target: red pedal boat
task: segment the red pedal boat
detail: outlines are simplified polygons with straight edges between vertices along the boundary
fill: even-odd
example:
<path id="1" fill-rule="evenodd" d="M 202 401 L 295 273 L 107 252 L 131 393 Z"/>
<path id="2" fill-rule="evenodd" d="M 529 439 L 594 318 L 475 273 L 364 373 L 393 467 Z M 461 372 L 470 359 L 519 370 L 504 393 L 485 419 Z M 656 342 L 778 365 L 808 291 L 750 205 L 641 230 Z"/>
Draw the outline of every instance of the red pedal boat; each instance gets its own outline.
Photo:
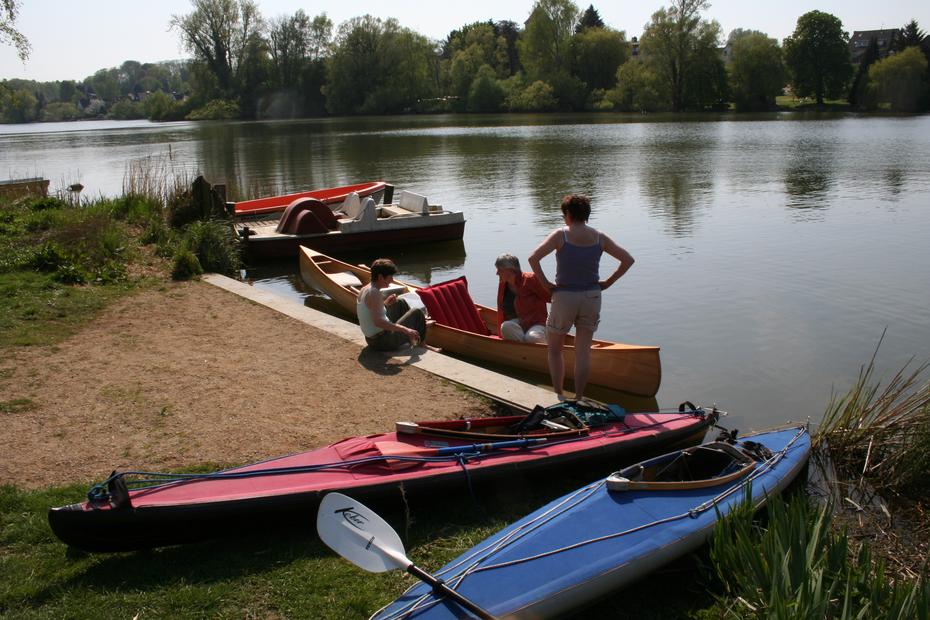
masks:
<path id="1" fill-rule="evenodd" d="M 370 181 L 364 183 L 328 188 L 323 188 L 302 192 L 243 201 L 232 203 L 233 208 L 232 212 L 235 218 L 252 217 L 271 217 L 284 211 L 295 200 L 305 198 L 312 198 L 322 202 L 334 210 L 345 201 L 349 194 L 356 192 L 360 198 L 371 197 L 377 202 L 381 199 L 387 186 L 385 181 Z"/>
<path id="2" fill-rule="evenodd" d="M 567 466 L 583 460 L 587 468 L 603 457 L 615 467 L 642 455 L 699 443 L 718 416 L 716 411 L 682 406 L 675 412 L 627 413 L 615 405 L 599 406 L 568 401 L 521 416 L 435 422 L 399 423 L 395 432 L 344 439 L 326 447 L 208 474 L 155 474 L 144 472 L 116 472 L 89 492 L 85 502 L 49 509 L 48 518 L 54 533 L 66 544 L 88 551 L 123 551 L 199 541 L 210 537 L 238 534 L 292 518 L 310 520 L 324 493 L 338 490 L 359 499 L 377 500 L 396 492 L 401 483 L 405 494 L 453 490 L 525 471 Z"/>

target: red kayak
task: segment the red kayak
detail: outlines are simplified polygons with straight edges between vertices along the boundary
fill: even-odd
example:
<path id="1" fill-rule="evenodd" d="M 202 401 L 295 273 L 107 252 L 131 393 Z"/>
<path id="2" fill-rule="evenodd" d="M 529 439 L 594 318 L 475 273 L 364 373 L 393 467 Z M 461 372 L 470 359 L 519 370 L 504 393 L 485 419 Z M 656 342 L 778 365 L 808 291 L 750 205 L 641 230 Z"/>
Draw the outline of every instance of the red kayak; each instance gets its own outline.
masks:
<path id="1" fill-rule="evenodd" d="M 317 189 L 303 192 L 243 201 L 233 203 L 233 215 L 239 218 L 261 216 L 267 217 L 282 213 L 290 203 L 298 199 L 309 198 L 317 199 L 335 209 L 343 202 L 350 193 L 354 192 L 358 194 L 360 198 L 371 197 L 377 201 L 384 194 L 387 184 L 383 181 L 372 181 L 358 184 L 328 188 Z"/>
<path id="2" fill-rule="evenodd" d="M 144 472 L 115 473 L 89 491 L 86 502 L 50 509 L 48 515 L 52 530 L 65 544 L 89 551 L 121 551 L 192 542 L 225 534 L 238 534 L 289 518 L 310 519 L 324 493 L 339 490 L 355 498 L 373 500 L 396 493 L 401 484 L 405 494 L 453 490 L 529 470 L 538 471 L 554 467 L 563 468 L 582 460 L 595 477 L 594 460 L 607 457 L 614 467 L 657 451 L 698 444 L 718 416 L 716 412 L 682 405 L 677 412 L 627 413 L 615 405 L 595 406 L 568 401 L 521 416 L 435 422 L 399 423 L 397 432 L 344 439 L 326 447 L 208 474 L 155 474 Z"/>

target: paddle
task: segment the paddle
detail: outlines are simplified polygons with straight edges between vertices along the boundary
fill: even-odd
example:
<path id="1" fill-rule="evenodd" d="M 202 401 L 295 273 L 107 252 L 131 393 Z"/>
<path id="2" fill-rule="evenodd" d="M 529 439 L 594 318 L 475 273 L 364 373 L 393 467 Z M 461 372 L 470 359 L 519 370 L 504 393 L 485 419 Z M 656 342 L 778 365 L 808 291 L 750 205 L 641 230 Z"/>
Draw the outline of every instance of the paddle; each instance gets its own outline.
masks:
<path id="1" fill-rule="evenodd" d="M 317 531 L 323 542 L 347 560 L 367 571 L 378 573 L 400 568 L 431 586 L 436 596 L 446 596 L 484 620 L 494 620 L 493 616 L 447 585 L 442 581 L 416 566 L 406 557 L 403 545 L 398 535 L 385 520 L 362 504 L 340 493 L 332 492 L 324 497 L 319 508 L 317 518 Z"/>

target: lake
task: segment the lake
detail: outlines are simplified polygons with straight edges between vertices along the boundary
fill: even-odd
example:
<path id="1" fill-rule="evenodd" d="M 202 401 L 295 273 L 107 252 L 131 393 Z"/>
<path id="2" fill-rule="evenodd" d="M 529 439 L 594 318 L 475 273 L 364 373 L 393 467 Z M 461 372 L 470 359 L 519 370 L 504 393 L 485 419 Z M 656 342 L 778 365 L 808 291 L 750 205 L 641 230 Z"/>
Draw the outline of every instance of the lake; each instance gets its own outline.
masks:
<path id="1" fill-rule="evenodd" d="M 425 284 L 465 274 L 476 302 L 494 306 L 497 283 L 493 258 L 506 251 L 525 259 L 550 230 L 561 224 L 560 198 L 569 191 L 592 196 L 592 225 L 608 233 L 637 259 L 631 271 L 606 293 L 598 338 L 662 346 L 663 384 L 656 401 L 664 409 L 685 400 L 717 405 L 731 413 L 727 424 L 741 428 L 765 426 L 792 420 L 819 420 L 833 390 L 846 391 L 886 333 L 876 359 L 878 375 L 889 377 L 913 357 L 917 363 L 930 359 L 930 116 L 906 117 L 778 113 L 758 116 L 580 115 L 415 116 L 263 122 L 170 123 L 94 122 L 0 126 L 0 177 L 46 176 L 55 188 L 81 181 L 85 197 L 119 194 L 128 162 L 145 156 L 186 174 L 202 173 L 212 182 L 227 182 L 230 200 L 380 178 L 429 197 L 430 201 L 466 213 L 465 242 L 386 252 L 398 262 L 403 278 Z M 250 267 L 242 274 L 256 285 L 336 313 L 324 298 L 300 284 L 295 261 Z M 607 275 L 616 264 L 605 256 L 601 274 Z M 369 260 L 381 253 L 376 249 L 352 261 Z M 591 394 L 624 401 L 619 395 Z M 553 274 L 552 257 L 543 266 Z"/>

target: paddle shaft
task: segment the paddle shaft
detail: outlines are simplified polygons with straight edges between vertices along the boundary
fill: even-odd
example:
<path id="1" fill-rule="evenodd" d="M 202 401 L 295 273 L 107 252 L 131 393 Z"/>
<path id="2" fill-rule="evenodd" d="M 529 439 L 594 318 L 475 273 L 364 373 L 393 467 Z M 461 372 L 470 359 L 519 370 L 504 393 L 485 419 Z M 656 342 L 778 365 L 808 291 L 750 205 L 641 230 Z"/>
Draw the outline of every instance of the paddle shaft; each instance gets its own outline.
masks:
<path id="1" fill-rule="evenodd" d="M 481 452 L 513 447 L 526 447 L 545 442 L 547 438 L 520 438 L 522 439 L 495 442 L 471 444 L 467 445 L 443 447 L 436 448 L 436 455 L 445 455 L 469 452 Z"/>
<path id="2" fill-rule="evenodd" d="M 494 616 L 477 605 L 453 589 L 446 585 L 444 581 L 440 580 L 411 563 L 406 569 L 407 572 L 421 580 L 432 587 L 434 591 L 450 598 L 467 610 L 475 614 L 483 620 L 495 620 Z"/>

